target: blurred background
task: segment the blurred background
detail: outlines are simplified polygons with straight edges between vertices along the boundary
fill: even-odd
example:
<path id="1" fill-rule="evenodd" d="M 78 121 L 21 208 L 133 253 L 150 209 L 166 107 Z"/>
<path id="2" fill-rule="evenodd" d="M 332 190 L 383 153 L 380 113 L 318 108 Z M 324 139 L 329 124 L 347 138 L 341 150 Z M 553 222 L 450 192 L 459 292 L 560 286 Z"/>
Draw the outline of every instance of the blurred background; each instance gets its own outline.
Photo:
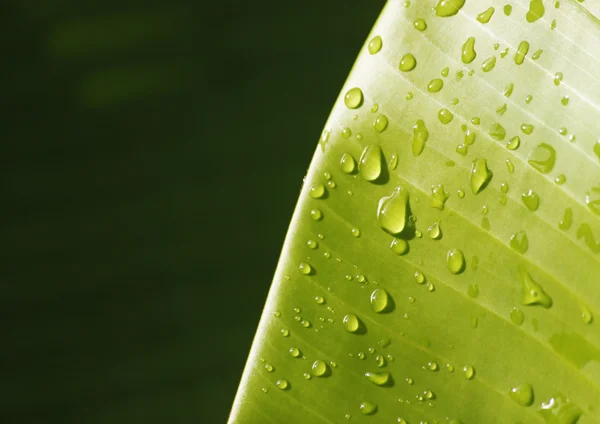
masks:
<path id="1" fill-rule="evenodd" d="M 0 127 L 1 219 L 0 316 L 0 424 L 45 423 L 221 423 L 226 421 L 301 184 L 328 113 L 384 1 L 311 0 L 300 2 L 265 0 L 258 1 L 132 0 L 125 1 L 15 0 L 0 5 L 2 67 L 0 77 L 2 118 Z"/>

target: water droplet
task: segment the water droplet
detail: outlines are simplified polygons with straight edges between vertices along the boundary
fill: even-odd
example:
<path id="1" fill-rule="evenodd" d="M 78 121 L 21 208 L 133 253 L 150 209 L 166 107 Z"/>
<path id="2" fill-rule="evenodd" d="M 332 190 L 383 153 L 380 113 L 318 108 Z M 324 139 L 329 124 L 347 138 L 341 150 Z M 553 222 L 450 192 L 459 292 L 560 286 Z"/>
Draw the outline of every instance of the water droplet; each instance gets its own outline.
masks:
<path id="1" fill-rule="evenodd" d="M 473 298 L 477 298 L 479 294 L 479 286 L 476 284 L 471 284 L 470 286 L 469 284 L 468 293 L 469 297 Z"/>
<path id="2" fill-rule="evenodd" d="M 356 161 L 352 155 L 348 153 L 344 153 L 341 158 L 340 163 L 340 167 L 343 172 L 347 174 L 351 174 L 355 172 L 357 167 Z"/>
<path id="3" fill-rule="evenodd" d="M 449 270 L 454 274 L 458 274 L 464 271 L 466 264 L 464 256 L 461 250 L 455 248 L 451 248 L 447 253 L 447 265 Z"/>
<path id="4" fill-rule="evenodd" d="M 511 150 L 515 150 L 519 147 L 520 143 L 520 137 L 518 136 L 513 136 L 507 143 L 507 149 Z"/>
<path id="5" fill-rule="evenodd" d="M 520 128 L 522 131 L 524 133 L 528 135 L 532 133 L 534 129 L 534 126 L 530 124 L 522 123 L 524 124 L 521 124 Z"/>
<path id="6" fill-rule="evenodd" d="M 398 155 L 397 153 L 393 153 L 390 159 L 389 164 L 389 169 L 391 170 L 395 170 L 398 164 Z"/>
<path id="7" fill-rule="evenodd" d="M 314 240 L 309 240 L 308 239 L 307 244 L 310 249 L 316 249 L 318 246 L 318 242 Z"/>
<path id="8" fill-rule="evenodd" d="M 324 197 L 326 193 L 326 189 L 324 185 L 320 183 L 314 185 L 310 188 L 309 193 L 310 197 L 314 198 L 315 199 L 320 199 Z"/>
<path id="9" fill-rule="evenodd" d="M 485 24 L 489 22 L 495 11 L 494 7 L 489 7 L 488 9 L 483 12 L 477 15 L 477 19 L 480 23 Z"/>
<path id="10" fill-rule="evenodd" d="M 303 372 L 303 376 L 306 380 L 310 380 L 312 377 L 310 373 L 306 372 L 304 374 Z"/>
<path id="11" fill-rule="evenodd" d="M 310 321 L 306 320 L 301 320 L 301 325 L 305 328 L 310 328 L 311 326 L 312 325 Z"/>
<path id="12" fill-rule="evenodd" d="M 475 370 L 473 366 L 469 365 L 465 365 L 463 368 L 463 372 L 466 379 L 470 380 L 474 378 L 475 374 Z"/>
<path id="13" fill-rule="evenodd" d="M 412 150 L 415 157 L 421 154 L 427 141 L 429 136 L 429 132 L 423 120 L 418 119 L 413 127 L 413 131 Z"/>
<path id="14" fill-rule="evenodd" d="M 545 8 L 542 0 L 530 0 L 529 9 L 526 14 L 526 21 L 532 23 L 543 17 L 545 12 Z"/>
<path id="15" fill-rule="evenodd" d="M 539 207 L 539 204 L 540 200 L 538 194 L 536 193 L 532 190 L 528 190 L 527 192 L 522 194 L 522 200 L 526 207 L 532 211 L 536 211 Z"/>
<path id="16" fill-rule="evenodd" d="M 413 94 L 412 92 L 408 92 L 405 97 L 405 101 L 406 99 L 407 101 L 412 99 L 413 98 Z"/>
<path id="17" fill-rule="evenodd" d="M 553 303 L 552 299 L 544 290 L 541 285 L 534 281 L 526 270 L 520 266 L 519 270 L 523 286 L 523 292 L 522 303 L 525 305 L 539 305 L 545 308 L 550 308 Z"/>
<path id="18" fill-rule="evenodd" d="M 551 424 L 576 424 L 582 415 L 582 411 L 578 406 L 571 402 L 561 394 L 557 394 L 541 404 L 539 411 L 542 415 L 546 423 Z"/>
<path id="19" fill-rule="evenodd" d="M 382 165 L 383 153 L 380 146 L 377 144 L 371 144 L 364 149 L 359 161 L 358 169 L 364 180 L 372 182 L 376 180 L 380 177 L 382 170 Z"/>
<path id="20" fill-rule="evenodd" d="M 513 307 L 510 313 L 510 318 L 512 323 L 518 326 L 522 325 L 524 321 L 524 314 L 522 310 L 516 307 Z"/>
<path id="21" fill-rule="evenodd" d="M 351 129 L 347 127 L 345 127 L 342 131 L 341 136 L 343 137 L 341 138 L 347 139 L 351 137 L 352 133 Z"/>
<path id="22" fill-rule="evenodd" d="M 379 288 L 374 290 L 371 294 L 370 298 L 370 302 L 372 310 L 377 313 L 382 313 L 387 311 L 390 306 L 391 302 L 391 298 L 386 290 L 382 288 Z"/>
<path id="23" fill-rule="evenodd" d="M 378 35 L 374 37 L 373 37 L 369 43 L 368 46 L 368 50 L 371 55 L 373 55 L 377 53 L 381 50 L 383 44 L 382 42 L 382 38 Z"/>
<path id="24" fill-rule="evenodd" d="M 414 383 L 413 379 L 409 377 L 405 379 L 406 383 L 410 386 L 412 386 Z"/>
<path id="25" fill-rule="evenodd" d="M 511 159 L 506 159 L 505 164 L 506 162 L 508 172 L 511 174 L 514 172 L 514 164 L 509 160 Z"/>
<path id="26" fill-rule="evenodd" d="M 354 87 L 346 92 L 344 98 L 344 102 L 347 108 L 351 109 L 355 109 L 361 106 L 363 102 L 363 93 L 361 89 L 357 87 Z"/>
<path id="27" fill-rule="evenodd" d="M 433 224 L 428 228 L 427 233 L 429 238 L 436 240 L 441 238 L 442 234 L 440 227 L 439 221 Z"/>
<path id="28" fill-rule="evenodd" d="M 415 280 L 418 284 L 422 284 L 425 283 L 426 279 L 424 275 L 424 274 L 419 271 L 416 271 L 414 274 Z"/>
<path id="29" fill-rule="evenodd" d="M 441 74 L 443 77 L 447 77 L 449 73 L 449 69 L 450 68 L 446 67 L 442 69 Z"/>
<path id="30" fill-rule="evenodd" d="M 313 271 L 313 269 L 311 265 L 307 263 L 301 263 L 299 266 L 299 270 L 302 274 L 307 275 L 311 274 Z"/>
<path id="31" fill-rule="evenodd" d="M 522 406 L 530 406 L 533 402 L 534 397 L 533 393 L 533 389 L 531 385 L 527 384 L 519 384 L 519 385 L 512 387 L 509 392 L 510 397 L 517 403 Z"/>
<path id="32" fill-rule="evenodd" d="M 419 18 L 414 21 L 414 28 L 421 32 L 426 30 L 427 29 L 427 25 L 424 19 L 420 18 Z"/>
<path id="33" fill-rule="evenodd" d="M 508 4 L 506 5 L 505 5 L 503 9 L 504 13 L 506 16 L 510 16 L 512 12 L 512 5 Z"/>
<path id="34" fill-rule="evenodd" d="M 509 98 L 512 94 L 514 88 L 514 84 L 513 83 L 509 83 L 505 88 L 503 94 L 505 97 Z"/>
<path id="35" fill-rule="evenodd" d="M 267 392 L 268 394 L 268 389 L 263 387 L 261 390 L 262 390 L 262 392 L 266 394 Z"/>
<path id="36" fill-rule="evenodd" d="M 351 313 L 346 315 L 345 315 L 343 319 L 343 325 L 345 330 L 351 333 L 354 333 L 358 331 L 361 327 L 361 323 L 357 315 Z"/>
<path id="37" fill-rule="evenodd" d="M 438 117 L 441 123 L 443 124 L 447 124 L 451 122 L 453 120 L 454 116 L 452 112 L 446 108 L 441 108 L 438 113 Z"/>
<path id="38" fill-rule="evenodd" d="M 563 218 L 559 223 L 559 228 L 564 231 L 569 230 L 572 224 L 572 209 L 570 208 L 566 208 L 564 212 L 564 214 Z"/>
<path id="39" fill-rule="evenodd" d="M 361 234 L 360 229 L 356 228 L 352 228 L 351 230 L 351 234 L 355 237 L 357 238 L 360 237 Z"/>
<path id="40" fill-rule="evenodd" d="M 407 240 L 394 238 L 391 243 L 390 248 L 395 255 L 403 255 L 407 253 L 408 253 L 409 247 Z"/>
<path id="41" fill-rule="evenodd" d="M 566 176 L 563 174 L 559 174 L 554 180 L 557 185 L 561 185 L 565 183 L 566 181 Z"/>
<path id="42" fill-rule="evenodd" d="M 389 121 L 386 115 L 379 115 L 374 122 L 373 126 L 374 130 L 378 133 L 381 133 L 386 130 L 387 126 L 388 128 Z"/>
<path id="43" fill-rule="evenodd" d="M 563 106 L 567 106 L 569 102 L 569 96 L 565 96 L 561 99 L 561 103 Z"/>
<path id="44" fill-rule="evenodd" d="M 391 376 L 389 372 L 366 372 L 365 377 L 372 383 L 376 385 L 381 386 L 389 385 L 391 382 Z"/>
<path id="45" fill-rule="evenodd" d="M 434 93 L 439 92 L 443 87 L 443 80 L 439 79 L 440 78 L 435 78 L 430 81 L 427 88 L 429 92 Z"/>
<path id="46" fill-rule="evenodd" d="M 312 219 L 316 221 L 317 221 L 321 220 L 323 216 L 322 212 L 318 209 L 313 209 L 310 214 Z"/>
<path id="47" fill-rule="evenodd" d="M 386 359 L 381 355 L 377 355 L 375 359 L 376 363 L 376 365 L 380 368 L 385 367 L 387 363 L 386 364 Z"/>
<path id="48" fill-rule="evenodd" d="M 506 103 L 496 109 L 496 113 L 500 115 L 502 115 L 507 111 L 507 107 Z"/>
<path id="49" fill-rule="evenodd" d="M 408 211 L 409 202 L 407 190 L 400 186 L 397 186 L 390 196 L 382 197 L 379 202 L 378 206 L 377 217 L 379 224 L 383 230 L 393 235 L 401 233 L 407 225 Z"/>
<path id="50" fill-rule="evenodd" d="M 412 54 L 408 53 L 402 57 L 402 58 L 399 65 L 399 69 L 404 72 L 408 72 L 413 70 L 416 66 L 417 62 L 415 58 Z"/>
<path id="51" fill-rule="evenodd" d="M 517 65 L 521 65 L 524 61 L 525 57 L 529 51 L 529 47 L 530 47 L 528 42 L 523 40 L 524 41 L 521 41 L 515 54 L 514 60 Z"/>
<path id="52" fill-rule="evenodd" d="M 440 17 L 448 17 L 456 15 L 459 11 L 465 4 L 465 0 L 438 0 L 438 2 L 434 9 L 435 9 L 436 15 Z"/>
<path id="53" fill-rule="evenodd" d="M 528 104 L 530 104 L 533 99 L 533 96 L 531 95 L 527 95 L 525 99 L 525 102 Z"/>
<path id="54" fill-rule="evenodd" d="M 581 304 L 580 307 L 581 313 L 581 317 L 584 323 L 588 324 L 592 323 L 593 319 L 593 315 L 591 311 L 587 305 Z"/>
<path id="55" fill-rule="evenodd" d="M 365 401 L 361 403 L 359 408 L 361 413 L 364 415 L 372 415 L 376 413 L 377 411 L 377 405 L 373 403 L 366 401 Z"/>
<path id="56" fill-rule="evenodd" d="M 556 159 L 556 152 L 554 148 L 550 145 L 546 143 L 541 143 L 533 149 L 529 155 L 528 159 L 528 163 L 535 169 L 540 172 L 544 174 L 551 172 L 554 167 Z"/>
<path id="57" fill-rule="evenodd" d="M 498 123 L 493 123 L 489 130 L 489 135 L 494 139 L 498 141 L 501 141 L 505 139 L 506 135 L 506 131 L 504 127 L 500 124 Z"/>
<path id="58" fill-rule="evenodd" d="M 323 296 L 316 296 L 315 298 L 315 302 L 320 305 L 321 305 L 327 302 Z"/>
<path id="59" fill-rule="evenodd" d="M 488 58 L 482 63 L 482 70 L 485 72 L 489 72 L 494 69 L 494 68 L 496 64 L 496 57 L 494 56 L 492 56 Z"/>
<path id="60" fill-rule="evenodd" d="M 270 364 L 266 363 L 264 366 L 264 368 L 266 371 L 270 373 L 274 371 L 274 367 Z"/>
<path id="61" fill-rule="evenodd" d="M 528 239 L 526 234 L 524 231 L 520 231 L 513 234 L 510 239 L 510 245 L 513 249 L 522 254 L 526 253 L 528 249 Z"/>
<path id="62" fill-rule="evenodd" d="M 312 374 L 318 377 L 324 377 L 328 375 L 329 373 L 329 368 L 326 362 L 322 360 L 317 360 L 313 363 L 312 368 Z"/>
<path id="63" fill-rule="evenodd" d="M 476 41 L 474 37 L 469 37 L 466 41 L 462 46 L 461 51 L 461 56 L 463 63 L 468 64 L 472 62 L 476 58 L 477 54 L 474 47 Z"/>
<path id="64" fill-rule="evenodd" d="M 489 182 L 494 174 L 488 169 L 486 159 L 475 159 L 472 163 L 471 172 L 471 176 L 470 180 L 472 192 L 475 194 L 479 193 Z"/>
<path id="65" fill-rule="evenodd" d="M 563 74 L 560 72 L 556 72 L 558 73 L 555 73 L 553 80 L 555 86 L 559 86 L 563 79 Z"/>
<path id="66" fill-rule="evenodd" d="M 289 351 L 290 356 L 297 358 L 301 356 L 301 354 L 300 350 L 296 347 L 291 347 Z"/>

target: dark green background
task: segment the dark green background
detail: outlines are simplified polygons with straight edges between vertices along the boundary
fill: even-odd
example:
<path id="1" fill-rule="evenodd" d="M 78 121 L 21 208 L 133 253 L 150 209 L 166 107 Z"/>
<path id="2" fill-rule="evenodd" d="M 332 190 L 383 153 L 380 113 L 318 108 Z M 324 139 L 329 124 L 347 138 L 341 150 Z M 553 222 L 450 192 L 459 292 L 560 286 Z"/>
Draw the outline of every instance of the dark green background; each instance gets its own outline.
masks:
<path id="1" fill-rule="evenodd" d="M 1 5 L 2 38 L 0 154 L 2 210 L 0 292 L 0 423 L 218 423 L 226 420 L 262 308 L 302 180 L 333 101 L 384 2 L 331 0 L 290 1 L 252 1 L 134 0 L 127 1 L 19 0 Z"/>

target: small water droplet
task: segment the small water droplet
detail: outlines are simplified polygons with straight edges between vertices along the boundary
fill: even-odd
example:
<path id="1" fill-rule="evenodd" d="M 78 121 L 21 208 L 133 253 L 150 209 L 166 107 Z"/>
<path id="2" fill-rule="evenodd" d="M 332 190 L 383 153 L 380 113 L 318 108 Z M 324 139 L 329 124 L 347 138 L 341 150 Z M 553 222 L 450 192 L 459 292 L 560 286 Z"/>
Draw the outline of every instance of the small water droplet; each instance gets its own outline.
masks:
<path id="1" fill-rule="evenodd" d="M 382 165 L 383 153 L 380 146 L 377 144 L 371 144 L 364 149 L 359 161 L 358 169 L 364 180 L 371 182 L 377 180 L 380 176 L 382 172 Z"/>
<path id="2" fill-rule="evenodd" d="M 377 288 L 371 293 L 370 298 L 370 302 L 372 310 L 377 313 L 381 313 L 385 312 L 389 309 L 391 302 L 391 298 L 389 294 L 385 289 L 381 288 Z"/>
<path id="3" fill-rule="evenodd" d="M 408 92 L 405 97 L 406 102 L 407 101 L 412 99 L 413 98 L 413 94 L 412 92 Z"/>
<path id="4" fill-rule="evenodd" d="M 398 164 L 398 154 L 394 152 L 391 157 L 389 163 L 389 169 L 391 170 L 395 170 Z"/>
<path id="5" fill-rule="evenodd" d="M 313 271 L 313 269 L 311 265 L 303 262 L 303 263 L 300 264 L 298 270 L 304 275 L 308 275 L 312 273 Z"/>
<path id="6" fill-rule="evenodd" d="M 504 13 L 506 16 L 510 16 L 512 12 L 512 5 L 508 4 L 506 5 L 505 5 L 503 9 Z"/>
<path id="7" fill-rule="evenodd" d="M 407 253 L 408 253 L 409 247 L 408 243 L 406 240 L 402 239 L 394 238 L 391 243 L 390 248 L 392 252 L 398 255 L 403 255 Z"/>
<path id="8" fill-rule="evenodd" d="M 274 367 L 270 364 L 266 363 L 264 366 L 264 368 L 266 371 L 270 373 L 274 371 Z"/>
<path id="9" fill-rule="evenodd" d="M 414 28 L 421 32 L 426 30 L 427 29 L 427 25 L 424 19 L 420 18 L 419 18 L 414 21 Z"/>
<path id="10" fill-rule="evenodd" d="M 465 193 L 464 190 L 460 189 L 458 189 L 457 192 L 457 196 L 461 199 L 465 197 Z"/>
<path id="11" fill-rule="evenodd" d="M 582 319 L 585 324 L 591 324 L 593 320 L 593 315 L 591 311 L 587 305 L 581 303 L 580 307 L 581 313 L 581 317 Z"/>
<path id="12" fill-rule="evenodd" d="M 363 93 L 361 89 L 357 87 L 354 87 L 346 92 L 344 98 L 344 102 L 347 108 L 351 109 L 355 109 L 361 106 L 363 102 Z"/>
<path id="13" fill-rule="evenodd" d="M 510 150 L 515 150 L 519 147 L 520 143 L 520 137 L 518 136 L 513 136 L 507 143 L 507 149 Z"/>
<path id="14" fill-rule="evenodd" d="M 351 231 L 352 236 L 356 237 L 356 238 L 360 237 L 361 234 L 360 229 L 356 228 L 352 228 Z"/>
<path id="15" fill-rule="evenodd" d="M 382 46 L 383 45 L 381 36 L 377 35 L 378 36 L 373 37 L 369 43 L 368 46 L 368 50 L 371 55 L 373 55 L 377 53 L 381 50 Z"/>
<path id="16" fill-rule="evenodd" d="M 289 353 L 291 357 L 297 358 L 301 356 L 301 354 L 300 350 L 296 347 L 292 347 L 289 349 Z"/>
<path id="17" fill-rule="evenodd" d="M 313 377 L 312 376 L 310 373 L 306 372 L 304 373 L 303 374 L 303 378 L 307 379 L 305 380 L 309 380 Z"/>
<path id="18" fill-rule="evenodd" d="M 449 69 L 450 68 L 446 67 L 442 69 L 441 74 L 443 77 L 447 77 L 449 73 Z"/>
<path id="19" fill-rule="evenodd" d="M 561 103 L 563 106 L 567 106 L 569 102 L 569 96 L 565 96 L 561 99 Z"/>
<path id="20" fill-rule="evenodd" d="M 365 401 L 361 403 L 359 408 L 360 412 L 364 415 L 372 415 L 376 413 L 377 411 L 377 406 L 375 403 L 367 402 L 369 401 Z"/>
<path id="21" fill-rule="evenodd" d="M 463 372 L 466 379 L 470 380 L 474 378 L 475 374 L 475 370 L 473 366 L 469 365 L 465 365 L 463 368 Z"/>
<path id="22" fill-rule="evenodd" d="M 505 164 L 506 162 L 508 172 L 511 174 L 514 172 L 514 164 L 509 160 L 511 159 L 506 159 Z"/>
<path id="23" fill-rule="evenodd" d="M 494 69 L 494 68 L 496 64 L 496 57 L 494 56 L 492 56 L 488 58 L 482 63 L 482 70 L 485 72 L 489 72 Z"/>
<path id="24" fill-rule="evenodd" d="M 519 385 L 512 387 L 509 392 L 509 396 L 517 403 L 522 406 L 530 406 L 533 402 L 534 397 L 533 392 L 533 387 L 529 384 L 519 384 Z"/>
<path id="25" fill-rule="evenodd" d="M 521 41 L 515 54 L 514 60 L 517 65 L 521 65 L 523 63 L 526 56 L 529 50 L 529 44 L 527 41 L 523 40 L 524 41 Z"/>
<path id="26" fill-rule="evenodd" d="M 416 58 L 410 53 L 406 53 L 402 58 L 399 65 L 399 69 L 404 72 L 408 72 L 413 70 L 416 67 L 417 63 Z"/>
<path id="27" fill-rule="evenodd" d="M 489 182 L 493 175 L 492 171 L 488 169 L 486 159 L 478 158 L 472 162 L 470 183 L 472 191 L 475 194 L 479 193 Z"/>
<path id="28" fill-rule="evenodd" d="M 447 124 L 451 122 L 453 120 L 454 116 L 452 112 L 446 108 L 441 108 L 438 113 L 438 117 L 441 123 L 443 124 Z"/>
<path id="29" fill-rule="evenodd" d="M 435 78 L 430 81 L 427 88 L 429 92 L 434 93 L 439 92 L 443 87 L 443 80 L 439 79 L 440 78 Z"/>
<path id="30" fill-rule="evenodd" d="M 393 235 L 401 233 L 407 225 L 408 217 L 408 209 L 409 203 L 407 190 L 398 185 L 390 196 L 382 197 L 378 203 L 377 217 L 380 227 L 385 231 Z"/>
<path id="31" fill-rule="evenodd" d="M 436 240 L 441 238 L 442 234 L 440 226 L 439 221 L 437 221 L 430 226 L 427 231 L 428 237 L 432 239 Z"/>
<path id="32" fill-rule="evenodd" d="M 461 58 L 463 63 L 468 64 L 472 62 L 476 58 L 477 54 L 474 47 L 476 41 L 474 37 L 469 37 L 466 41 L 462 46 L 461 51 Z"/>
<path id="33" fill-rule="evenodd" d="M 322 220 L 323 216 L 322 212 L 318 209 L 312 209 L 310 213 L 312 219 L 316 221 Z"/>
<path id="34" fill-rule="evenodd" d="M 516 307 L 511 308 L 510 317 L 512 323 L 518 326 L 521 326 L 524 321 L 524 314 L 522 310 Z"/>
<path id="35" fill-rule="evenodd" d="M 347 127 L 343 128 L 343 129 L 341 134 L 342 138 L 347 139 L 351 137 L 352 133 L 351 129 Z"/>
<path id="36" fill-rule="evenodd" d="M 389 121 L 386 115 L 379 115 L 374 122 L 373 126 L 374 130 L 378 133 L 381 133 L 387 129 L 389 122 Z"/>
<path id="37" fill-rule="evenodd" d="M 560 72 L 556 72 L 558 73 L 555 73 L 553 80 L 555 86 L 559 86 L 563 79 L 563 74 Z"/>
<path id="38" fill-rule="evenodd" d="M 545 292 L 541 285 L 534 281 L 529 274 L 523 267 L 519 267 L 519 272 L 522 280 L 523 290 L 522 303 L 525 305 L 539 305 L 545 308 L 549 308 L 552 306 L 553 302 L 552 298 Z"/>
<path id="39" fill-rule="evenodd" d="M 326 189 L 324 185 L 321 183 L 319 183 L 314 185 L 310 188 L 309 193 L 310 197 L 314 198 L 315 199 L 320 199 L 324 197 L 326 193 Z"/>
<path id="40" fill-rule="evenodd" d="M 414 274 L 415 279 L 418 284 L 424 284 L 426 280 L 424 274 L 419 271 L 416 271 Z"/>
<path id="41" fill-rule="evenodd" d="M 532 211 L 536 211 L 539 207 L 540 199 L 539 200 L 539 195 L 537 193 L 530 189 L 525 193 L 522 194 L 522 200 L 526 207 Z"/>
<path id="42" fill-rule="evenodd" d="M 526 234 L 524 231 L 520 231 L 513 234 L 510 239 L 510 245 L 513 249 L 522 254 L 526 253 L 528 249 L 528 239 Z"/>
<path id="43" fill-rule="evenodd" d="M 329 373 L 329 368 L 326 362 L 322 360 L 317 360 L 313 363 L 312 368 L 312 374 L 318 377 L 324 377 L 328 375 Z"/>
<path id="44" fill-rule="evenodd" d="M 559 228 L 564 231 L 569 230 L 572 224 L 572 209 L 570 208 L 566 208 L 564 212 L 564 214 L 563 218 L 559 223 Z"/>
<path id="45" fill-rule="evenodd" d="M 533 132 L 534 128 L 534 126 L 530 124 L 523 123 L 520 127 L 521 131 L 526 134 L 529 135 Z"/>
<path id="46" fill-rule="evenodd" d="M 489 130 L 489 135 L 494 139 L 498 141 L 501 141 L 505 139 L 506 135 L 506 131 L 504 127 L 500 124 L 498 123 L 493 123 Z"/>
<path id="47" fill-rule="evenodd" d="M 477 15 L 477 19 L 480 23 L 485 24 L 489 22 L 495 11 L 494 7 L 489 7 L 488 9 L 483 12 Z"/>
<path id="48" fill-rule="evenodd" d="M 463 272 L 465 268 L 466 264 L 464 256 L 461 250 L 453 248 L 448 251 L 447 256 L 447 265 L 449 270 L 454 274 L 458 274 Z"/>
<path id="49" fill-rule="evenodd" d="M 513 83 L 509 83 L 505 88 L 503 94 L 505 97 L 509 98 L 512 94 L 514 88 L 514 84 Z"/>

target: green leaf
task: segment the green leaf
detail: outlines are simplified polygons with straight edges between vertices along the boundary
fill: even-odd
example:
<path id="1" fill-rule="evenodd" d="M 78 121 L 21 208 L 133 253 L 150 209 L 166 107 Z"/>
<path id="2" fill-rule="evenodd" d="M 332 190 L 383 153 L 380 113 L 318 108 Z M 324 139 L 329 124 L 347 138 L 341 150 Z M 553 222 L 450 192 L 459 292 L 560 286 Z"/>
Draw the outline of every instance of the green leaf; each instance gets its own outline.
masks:
<path id="1" fill-rule="evenodd" d="M 305 181 L 230 417 L 230 423 L 398 422 L 403 423 L 600 423 L 600 330 L 596 319 L 600 306 L 600 109 L 600 7 L 597 2 L 521 0 L 508 5 L 495 1 L 389 1 L 368 38 L 326 124 Z"/>

